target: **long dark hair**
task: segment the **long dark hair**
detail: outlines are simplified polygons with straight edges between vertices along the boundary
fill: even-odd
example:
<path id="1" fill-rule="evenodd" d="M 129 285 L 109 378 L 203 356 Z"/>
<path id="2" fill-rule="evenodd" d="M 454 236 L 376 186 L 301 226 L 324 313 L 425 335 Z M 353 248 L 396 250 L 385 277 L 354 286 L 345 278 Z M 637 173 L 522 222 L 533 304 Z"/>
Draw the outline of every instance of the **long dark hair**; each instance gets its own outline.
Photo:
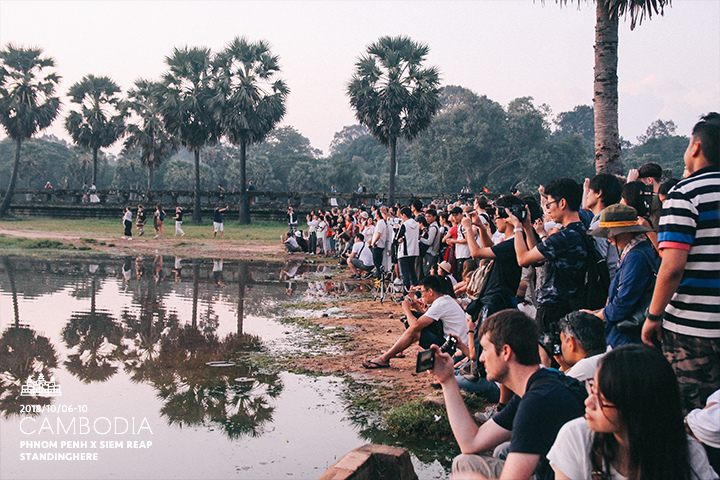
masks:
<path id="1" fill-rule="evenodd" d="M 628 478 L 636 480 L 689 479 L 691 473 L 688 450 L 688 443 L 683 424 L 683 416 L 677 379 L 669 363 L 657 349 L 642 345 L 626 345 L 608 352 L 603 359 L 598 371 L 598 389 L 607 403 L 611 403 L 616 407 L 620 422 L 628 432 L 630 467 Z M 609 464 L 617 457 L 618 451 L 617 441 L 612 433 L 594 433 L 593 456 L 600 454 L 603 458 L 605 478 L 609 478 Z"/>
<path id="2" fill-rule="evenodd" d="M 645 184 L 639 181 L 632 181 L 634 182 L 629 182 L 624 185 L 622 191 L 622 197 L 628 206 L 635 208 L 639 217 L 648 218 L 650 213 L 650 206 L 648 196 Z"/>

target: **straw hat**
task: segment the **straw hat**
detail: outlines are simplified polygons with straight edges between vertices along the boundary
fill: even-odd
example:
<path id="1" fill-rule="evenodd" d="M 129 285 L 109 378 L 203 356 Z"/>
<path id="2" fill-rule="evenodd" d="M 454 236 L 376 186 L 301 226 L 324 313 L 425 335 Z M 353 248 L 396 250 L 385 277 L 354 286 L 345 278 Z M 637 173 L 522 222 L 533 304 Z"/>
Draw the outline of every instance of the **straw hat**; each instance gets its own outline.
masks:
<path id="1" fill-rule="evenodd" d="M 645 233 L 643 232 L 653 231 L 649 228 L 638 224 L 638 218 L 636 210 L 632 207 L 621 204 L 613 204 L 602 211 L 599 220 L 599 227 L 589 232 L 590 235 L 605 238 L 613 237 L 621 233 Z"/>
<path id="2" fill-rule="evenodd" d="M 439 264 L 438 263 L 438 267 L 447 273 L 450 273 L 452 268 L 450 263 L 446 261 L 444 261 Z"/>

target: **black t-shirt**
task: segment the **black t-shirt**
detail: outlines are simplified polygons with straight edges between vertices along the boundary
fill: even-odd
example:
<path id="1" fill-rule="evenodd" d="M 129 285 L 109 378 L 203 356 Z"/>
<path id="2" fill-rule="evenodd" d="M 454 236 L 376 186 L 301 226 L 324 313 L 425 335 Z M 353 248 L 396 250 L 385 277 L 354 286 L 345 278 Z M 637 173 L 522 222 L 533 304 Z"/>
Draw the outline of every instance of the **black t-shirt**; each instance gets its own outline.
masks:
<path id="1" fill-rule="evenodd" d="M 493 421 L 501 427 L 512 432 L 509 452 L 541 455 L 541 459 L 536 470 L 542 479 L 550 468 L 546 456 L 554 442 L 558 432 L 563 425 L 573 419 L 584 415 L 584 406 L 583 401 L 559 381 L 537 381 L 546 378 L 558 377 L 557 372 L 541 368 L 528 379 L 525 395 L 521 396 L 514 396 L 507 406 L 494 417 Z"/>
<path id="2" fill-rule="evenodd" d="M 181 211 L 176 213 L 176 221 L 178 222 L 182 222 L 183 220 L 183 211 L 182 213 Z"/>
<path id="3" fill-rule="evenodd" d="M 482 296 L 498 293 L 508 297 L 515 297 L 521 277 L 522 269 L 518 264 L 514 244 L 514 239 L 511 238 L 491 247 L 495 256 L 495 260 L 484 290 Z"/>

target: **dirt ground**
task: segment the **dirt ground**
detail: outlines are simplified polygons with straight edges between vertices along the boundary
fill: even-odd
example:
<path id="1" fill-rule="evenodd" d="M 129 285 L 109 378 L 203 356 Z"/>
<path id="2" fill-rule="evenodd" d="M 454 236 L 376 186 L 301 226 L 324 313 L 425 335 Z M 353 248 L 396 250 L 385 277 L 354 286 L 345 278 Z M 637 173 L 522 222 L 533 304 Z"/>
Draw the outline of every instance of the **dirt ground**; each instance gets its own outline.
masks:
<path id="1" fill-rule="evenodd" d="M 389 348 L 405 329 L 399 319 L 402 315 L 402 308 L 388 299 L 381 305 L 379 301 L 367 300 L 359 301 L 355 298 L 346 298 L 333 296 L 334 304 L 344 312 L 337 317 L 322 317 L 310 320 L 320 325 L 344 327 L 350 333 L 351 339 L 345 346 L 344 352 L 340 355 L 324 356 L 296 360 L 292 364 L 298 368 L 327 373 L 344 373 L 356 379 L 393 387 L 399 403 L 414 396 L 433 396 L 438 394 L 431 388 L 432 375 L 426 372 L 415 374 L 416 355 L 421 349 L 416 345 L 406 350 L 406 358 L 394 358 L 389 369 L 366 370 L 362 365 L 362 360 L 373 358 Z M 244 244 L 223 239 L 189 240 L 167 237 L 161 240 L 137 237 L 131 241 L 121 240 L 116 237 L 96 238 L 94 244 L 87 244 L 79 236 L 55 232 L 42 232 L 0 228 L 0 234 L 37 239 L 50 239 L 72 244 L 77 247 L 88 246 L 95 252 L 113 255 L 129 255 L 162 253 L 194 257 L 221 257 L 226 259 L 259 258 L 281 260 L 292 258 L 298 260 L 304 258 L 303 254 L 288 255 L 280 244 Z M 342 271 L 335 275 L 336 280 L 350 273 Z"/>

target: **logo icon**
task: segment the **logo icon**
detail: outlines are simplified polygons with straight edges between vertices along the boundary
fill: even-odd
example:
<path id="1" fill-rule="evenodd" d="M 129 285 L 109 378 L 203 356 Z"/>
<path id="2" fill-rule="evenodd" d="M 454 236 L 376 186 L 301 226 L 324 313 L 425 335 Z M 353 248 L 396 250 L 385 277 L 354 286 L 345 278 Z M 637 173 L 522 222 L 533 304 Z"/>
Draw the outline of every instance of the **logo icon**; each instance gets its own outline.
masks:
<path id="1" fill-rule="evenodd" d="M 33 380 L 32 377 L 27 380 L 27 383 L 21 386 L 21 396 L 33 396 L 50 397 L 61 396 L 61 390 L 59 385 L 56 385 L 54 377 L 51 377 L 50 380 L 45 380 L 44 376 L 41 372 L 36 379 L 38 380 Z"/>

